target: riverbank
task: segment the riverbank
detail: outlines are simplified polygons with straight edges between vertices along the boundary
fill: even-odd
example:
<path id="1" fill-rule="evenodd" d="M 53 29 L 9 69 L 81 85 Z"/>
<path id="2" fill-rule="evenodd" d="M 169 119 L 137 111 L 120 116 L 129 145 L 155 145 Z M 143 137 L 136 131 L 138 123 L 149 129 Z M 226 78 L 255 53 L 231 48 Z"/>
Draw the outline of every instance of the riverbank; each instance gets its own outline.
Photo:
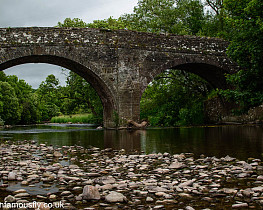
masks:
<path id="1" fill-rule="evenodd" d="M 245 162 L 228 156 L 223 158 L 207 157 L 202 156 L 196 160 L 191 153 L 172 155 L 168 153 L 150 154 L 126 154 L 124 150 L 100 149 L 92 147 L 88 149 L 78 146 L 70 146 L 56 147 L 43 144 L 37 145 L 35 141 L 14 143 L 8 142 L 2 143 L 0 149 L 0 157 L 1 195 L 0 202 L 21 203 L 36 202 L 62 204 L 65 209 L 83 209 L 89 207 L 89 209 L 124 209 L 152 209 L 188 209 L 211 208 L 221 209 L 236 208 L 261 208 L 263 204 L 263 169 L 261 160 L 251 158 Z"/>
<path id="2" fill-rule="evenodd" d="M 102 121 L 102 119 L 98 119 L 100 118 L 94 116 L 93 114 L 89 113 L 85 113 L 83 114 L 65 115 L 54 117 L 49 121 L 52 123 L 85 123 L 96 124 L 100 124 L 100 121 Z"/>

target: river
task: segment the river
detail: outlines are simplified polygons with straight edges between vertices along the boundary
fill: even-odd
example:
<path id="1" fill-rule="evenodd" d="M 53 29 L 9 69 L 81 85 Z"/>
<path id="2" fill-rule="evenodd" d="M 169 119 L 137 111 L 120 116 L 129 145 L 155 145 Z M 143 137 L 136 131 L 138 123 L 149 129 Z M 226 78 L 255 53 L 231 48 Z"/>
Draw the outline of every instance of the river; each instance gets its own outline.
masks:
<path id="1" fill-rule="evenodd" d="M 145 130 L 98 130 L 89 125 L 67 124 L 50 124 L 48 125 L 24 126 L 19 126 L 7 129 L 0 129 L 0 140 L 5 141 L 34 140 L 40 143 L 45 143 L 51 145 L 56 145 L 60 146 L 67 145 L 80 145 L 86 147 L 92 146 L 102 148 L 124 149 L 128 152 L 133 151 L 143 151 L 147 154 L 154 153 L 162 153 L 167 152 L 172 154 L 189 153 L 194 153 L 196 158 L 202 154 L 206 156 L 224 157 L 228 155 L 243 160 L 251 157 L 261 159 L 263 151 L 263 126 L 239 126 L 235 125 L 202 127 L 176 128 L 149 128 Z"/>

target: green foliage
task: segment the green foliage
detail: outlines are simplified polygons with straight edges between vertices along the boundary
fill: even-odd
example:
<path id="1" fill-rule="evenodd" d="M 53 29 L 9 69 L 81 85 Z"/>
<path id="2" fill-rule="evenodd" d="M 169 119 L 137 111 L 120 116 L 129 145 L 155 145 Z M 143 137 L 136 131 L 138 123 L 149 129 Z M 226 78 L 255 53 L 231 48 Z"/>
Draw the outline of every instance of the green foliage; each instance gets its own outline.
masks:
<path id="1" fill-rule="evenodd" d="M 206 82 L 197 76 L 193 74 L 178 70 L 168 70 L 157 77 L 148 87 L 145 91 L 142 97 L 140 107 L 141 105 L 141 119 L 148 119 L 148 120 L 152 126 L 164 126 L 189 125 L 203 124 L 204 122 L 202 101 L 206 99 L 207 94 L 211 88 Z"/>
<path id="2" fill-rule="evenodd" d="M 3 126 L 4 124 L 4 119 L 3 121 L 0 115 L 0 126 Z"/>
<path id="3" fill-rule="evenodd" d="M 119 115 L 115 110 L 113 113 L 113 120 L 115 124 L 116 127 L 118 127 L 120 123 L 120 119 Z"/>
<path id="4" fill-rule="evenodd" d="M 59 81 L 53 74 L 47 76 L 46 80 L 41 83 L 36 93 L 38 96 L 39 103 L 40 119 L 42 121 L 46 121 L 50 120 L 53 116 L 57 116 L 60 114 L 61 98 L 62 95 L 61 90 L 61 86 L 59 86 Z"/>
<path id="5" fill-rule="evenodd" d="M 100 99 L 93 87 L 84 79 L 75 73 L 74 72 L 70 72 L 67 78 L 67 87 L 63 89 L 64 93 L 64 99 L 62 106 L 62 112 L 68 114 L 87 113 L 91 113 L 95 116 L 102 121 L 103 117 L 102 115 L 103 111 L 103 107 Z"/>
<path id="6" fill-rule="evenodd" d="M 102 122 L 92 114 L 79 114 L 77 115 L 66 115 L 54 117 L 52 117 L 51 122 L 54 123 L 70 123 L 68 122 L 75 123 L 82 123 L 97 124 Z"/>
<path id="7" fill-rule="evenodd" d="M 58 27 L 71 27 L 84 28 L 88 27 L 86 23 L 82 20 L 78 18 L 72 18 L 74 19 L 68 18 L 67 18 L 62 22 L 64 23 L 58 22 L 57 28 Z"/>
<path id="8" fill-rule="evenodd" d="M 74 122 L 97 123 L 101 123 L 103 118 L 102 114 L 103 110 L 100 99 L 93 88 L 83 78 L 72 72 L 67 76 L 67 86 L 62 88 L 59 84 L 59 80 L 53 75 L 48 75 L 46 79 L 42 82 L 37 90 L 33 90 L 31 86 L 27 84 L 24 80 L 19 80 L 15 75 L 7 76 L 2 72 L 0 72 L 0 116 L 6 124 L 31 124 L 43 121 L 49 121 L 52 117 L 60 115 L 62 113 L 66 114 L 87 113 L 93 113 L 73 118 Z"/>
<path id="9" fill-rule="evenodd" d="M 124 23 L 126 22 L 123 22 L 121 18 L 115 19 L 114 19 L 111 17 L 107 18 L 109 19 L 101 20 L 94 20 L 93 23 L 89 23 L 88 22 L 87 27 L 92 28 L 107 29 L 116 30 L 120 29 L 124 29 L 128 27 L 129 26 Z"/>
<path id="10" fill-rule="evenodd" d="M 122 21 L 129 27 L 126 28 L 134 30 L 158 33 L 165 33 L 188 34 L 197 34 L 200 30 L 204 21 L 204 14 L 202 2 L 198 0 L 190 1 L 192 0 L 140 0 L 135 8 L 133 14 L 126 14 L 121 17 Z"/>
<path id="11" fill-rule="evenodd" d="M 190 107 L 192 108 L 184 108 L 180 109 L 178 117 L 179 118 L 178 123 L 178 125 L 184 126 L 189 125 L 199 125 L 204 124 L 204 116 L 203 112 L 204 110 L 203 103 L 201 102 L 194 104 Z"/>
<path id="12" fill-rule="evenodd" d="M 242 70 L 234 75 L 229 75 L 227 79 L 229 83 L 235 86 L 234 90 L 221 91 L 221 93 L 230 100 L 235 100 L 240 106 L 240 110 L 247 111 L 250 107 L 257 106 L 263 103 L 263 52 L 263 12 L 263 2 L 258 0 L 247 0 L 241 1 L 225 0 L 224 4 L 228 14 L 226 18 L 227 23 L 231 29 L 230 33 L 228 35 L 228 39 L 231 40 L 228 50 L 228 55 L 239 64 Z"/>
<path id="13" fill-rule="evenodd" d="M 33 90 L 31 86 L 27 84 L 24 80 L 19 80 L 16 75 L 11 75 L 6 78 L 6 81 L 14 88 L 16 96 L 17 96 L 18 100 L 21 110 L 21 120 L 17 123 L 20 124 L 30 124 L 35 123 L 40 120 L 39 119 L 38 105 L 37 98 L 36 94 L 33 93 Z"/>
<path id="14" fill-rule="evenodd" d="M 19 122 L 21 115 L 21 108 L 19 105 L 19 101 L 17 97 L 14 89 L 9 83 L 0 81 L 0 115 L 3 121 L 7 123 L 5 124 L 15 124 Z"/>

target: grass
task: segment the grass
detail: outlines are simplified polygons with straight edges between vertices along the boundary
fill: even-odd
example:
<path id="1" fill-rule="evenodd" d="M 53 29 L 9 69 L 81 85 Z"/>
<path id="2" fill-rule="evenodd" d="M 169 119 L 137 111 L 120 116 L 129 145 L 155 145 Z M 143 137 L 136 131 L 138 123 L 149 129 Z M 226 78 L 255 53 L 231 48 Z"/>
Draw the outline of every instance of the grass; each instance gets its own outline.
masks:
<path id="1" fill-rule="evenodd" d="M 68 122 L 75 123 L 84 123 L 95 124 L 99 123 L 99 119 L 95 117 L 91 114 L 77 114 L 73 115 L 65 115 L 54 117 L 51 119 L 51 123 L 70 123 Z"/>

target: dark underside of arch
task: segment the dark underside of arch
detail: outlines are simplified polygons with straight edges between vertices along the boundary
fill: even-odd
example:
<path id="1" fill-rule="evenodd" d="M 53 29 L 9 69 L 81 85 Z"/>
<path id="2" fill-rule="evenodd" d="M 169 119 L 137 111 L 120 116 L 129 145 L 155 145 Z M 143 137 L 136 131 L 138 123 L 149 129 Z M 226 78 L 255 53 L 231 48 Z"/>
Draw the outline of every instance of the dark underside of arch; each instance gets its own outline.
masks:
<path id="1" fill-rule="evenodd" d="M 226 73 L 223 69 L 213 65 L 202 63 L 190 63 L 188 64 L 184 64 L 173 67 L 172 69 L 184 70 L 195 74 L 206 80 L 206 81 L 210 83 L 210 84 L 213 88 L 217 88 L 224 89 L 228 87 L 225 76 Z"/>

